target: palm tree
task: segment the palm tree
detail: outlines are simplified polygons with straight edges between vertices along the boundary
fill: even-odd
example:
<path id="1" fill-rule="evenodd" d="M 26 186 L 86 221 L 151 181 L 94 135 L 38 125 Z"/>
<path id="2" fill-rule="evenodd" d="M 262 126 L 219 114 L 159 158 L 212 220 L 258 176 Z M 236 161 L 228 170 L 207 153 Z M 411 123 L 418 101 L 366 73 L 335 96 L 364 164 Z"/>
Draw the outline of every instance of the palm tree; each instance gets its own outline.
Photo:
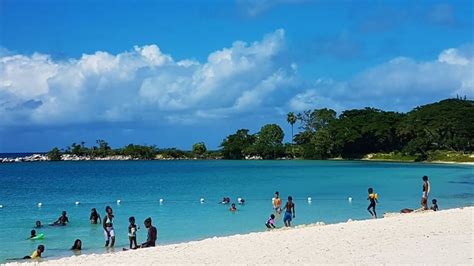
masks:
<path id="1" fill-rule="evenodd" d="M 287 115 L 287 121 L 291 126 L 291 132 L 292 136 L 291 140 L 292 148 L 293 157 L 294 157 L 293 140 L 294 136 L 293 135 L 293 125 L 296 123 L 297 119 L 294 113 L 293 112 L 289 112 Z"/>

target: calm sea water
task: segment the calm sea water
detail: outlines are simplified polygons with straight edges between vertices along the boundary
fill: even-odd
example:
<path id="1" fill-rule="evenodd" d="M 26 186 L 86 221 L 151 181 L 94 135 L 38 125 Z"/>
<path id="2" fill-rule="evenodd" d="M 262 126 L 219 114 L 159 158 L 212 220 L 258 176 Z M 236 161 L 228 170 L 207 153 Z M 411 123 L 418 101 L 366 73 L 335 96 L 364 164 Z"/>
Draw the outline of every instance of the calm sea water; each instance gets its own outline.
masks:
<path id="1" fill-rule="evenodd" d="M 437 198 L 441 209 L 474 204 L 474 166 L 333 161 L 108 161 L 104 162 L 52 162 L 0 164 L 0 204 L 4 205 L 0 210 L 0 262 L 30 254 L 40 242 L 46 246 L 45 257 L 53 257 L 74 255 L 69 249 L 77 237 L 83 241 L 83 253 L 105 253 L 102 228 L 98 225 L 91 225 L 88 220 L 90 209 L 95 206 L 104 217 L 104 209 L 107 204 L 114 208 L 117 244 L 116 251 L 128 245 L 127 230 L 129 216 L 135 216 L 142 228 L 138 234 L 138 242 L 143 242 L 147 236 L 142 221 L 150 216 L 159 231 L 158 244 L 174 243 L 211 237 L 265 230 L 264 223 L 272 211 L 271 200 L 275 191 L 280 191 L 283 199 L 290 195 L 295 199 L 296 209 L 295 225 L 320 221 L 331 223 L 355 219 L 370 218 L 367 210 L 367 188 L 371 185 L 379 195 L 378 213 L 396 212 L 403 208 L 419 208 L 422 184 L 421 177 L 428 174 L 432 185 L 431 197 Z M 46 224 L 55 220 L 64 209 L 68 212 L 70 224 L 64 227 L 46 227 L 37 231 L 46 235 L 45 239 L 38 241 L 25 240 L 37 219 Z M 239 208 L 235 214 L 228 211 L 228 207 L 217 203 L 226 195 L 236 202 L 238 197 L 246 198 L 246 205 Z M 282 226 L 282 217 L 277 217 L 278 225 Z M 206 199 L 204 205 L 198 201 L 201 197 Z M 312 202 L 308 204 L 307 197 L 312 197 Z M 160 198 L 164 199 L 163 205 L 158 202 Z M 39 202 L 44 205 L 40 208 L 36 207 Z M 119 198 L 122 204 L 115 203 Z M 77 200 L 81 205 L 75 206 Z M 352 202 L 347 201 L 352 196 Z"/>

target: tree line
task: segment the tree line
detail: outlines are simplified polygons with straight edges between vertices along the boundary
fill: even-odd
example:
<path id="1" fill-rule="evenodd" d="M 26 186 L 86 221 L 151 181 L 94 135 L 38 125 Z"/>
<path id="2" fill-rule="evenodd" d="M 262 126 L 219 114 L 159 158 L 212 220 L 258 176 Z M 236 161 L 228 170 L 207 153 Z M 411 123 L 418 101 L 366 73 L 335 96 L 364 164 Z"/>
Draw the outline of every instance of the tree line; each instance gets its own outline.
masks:
<path id="1" fill-rule="evenodd" d="M 105 140 L 97 140 L 95 146 L 85 147 L 84 142 L 74 143 L 62 151 L 56 148 L 50 151 L 49 156 L 54 159 L 60 159 L 61 154 L 71 154 L 79 156 L 100 157 L 116 155 L 128 156 L 138 159 L 188 159 L 192 158 L 209 159 L 274 159 L 283 158 L 322 159 L 336 158 L 351 159 L 360 159 L 368 154 L 379 153 L 396 153 L 402 156 L 408 156 L 420 161 L 428 159 L 429 154 L 435 151 L 450 151 L 472 153 L 474 149 L 474 101 L 458 98 L 448 99 L 418 107 L 406 113 L 388 111 L 372 108 L 345 110 L 338 115 L 336 111 L 328 108 L 309 110 L 299 113 L 289 112 L 286 117 L 286 122 L 291 126 L 291 143 L 284 143 L 284 132 L 278 124 L 268 124 L 261 127 L 260 131 L 252 134 L 248 129 L 239 129 L 233 134 L 228 135 L 222 142 L 218 151 L 208 151 L 204 142 L 199 142 L 193 145 L 191 151 L 186 151 L 174 148 L 166 149 L 160 149 L 153 145 L 149 146 L 131 144 L 118 149 L 112 149 Z M 295 123 L 299 129 L 298 133 L 294 134 Z"/>

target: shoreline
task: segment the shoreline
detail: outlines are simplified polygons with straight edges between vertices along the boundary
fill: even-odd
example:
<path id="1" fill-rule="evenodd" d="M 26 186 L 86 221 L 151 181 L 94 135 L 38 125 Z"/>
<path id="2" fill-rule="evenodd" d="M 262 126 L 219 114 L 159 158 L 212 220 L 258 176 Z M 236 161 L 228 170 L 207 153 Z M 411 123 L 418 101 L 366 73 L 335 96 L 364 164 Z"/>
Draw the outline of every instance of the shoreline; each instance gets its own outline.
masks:
<path id="1" fill-rule="evenodd" d="M 325 225 L 316 223 L 268 231 L 209 238 L 203 240 L 159 246 L 152 248 L 130 251 L 121 251 L 113 253 L 93 254 L 42 260 L 41 265 L 102 264 L 163 264 L 236 264 L 305 263 L 404 263 L 473 264 L 473 260 L 474 206 L 436 211 L 430 211 L 405 214 L 391 214 L 384 218 L 352 221 Z M 6 265 L 30 264 L 35 262 L 13 262 Z M 426 249 L 426 255 L 420 254 L 420 249 Z"/>

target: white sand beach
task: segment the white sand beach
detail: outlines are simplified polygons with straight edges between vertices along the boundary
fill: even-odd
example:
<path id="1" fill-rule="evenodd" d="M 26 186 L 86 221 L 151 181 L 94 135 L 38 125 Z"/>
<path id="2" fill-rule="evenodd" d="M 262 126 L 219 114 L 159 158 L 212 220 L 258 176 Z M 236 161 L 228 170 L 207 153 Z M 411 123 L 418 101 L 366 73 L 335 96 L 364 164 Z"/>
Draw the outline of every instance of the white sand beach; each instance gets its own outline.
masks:
<path id="1" fill-rule="evenodd" d="M 40 265 L 117 265 L 186 264 L 217 264 L 221 265 L 234 264 L 332 264 L 338 263 L 367 264 L 395 263 L 424 264 L 474 264 L 474 206 L 435 212 L 426 212 L 395 215 L 386 218 L 374 220 L 353 221 L 345 223 L 326 225 L 311 225 L 294 228 L 208 239 L 181 244 L 161 246 L 153 248 L 104 254 L 86 255 L 43 261 Z"/>

